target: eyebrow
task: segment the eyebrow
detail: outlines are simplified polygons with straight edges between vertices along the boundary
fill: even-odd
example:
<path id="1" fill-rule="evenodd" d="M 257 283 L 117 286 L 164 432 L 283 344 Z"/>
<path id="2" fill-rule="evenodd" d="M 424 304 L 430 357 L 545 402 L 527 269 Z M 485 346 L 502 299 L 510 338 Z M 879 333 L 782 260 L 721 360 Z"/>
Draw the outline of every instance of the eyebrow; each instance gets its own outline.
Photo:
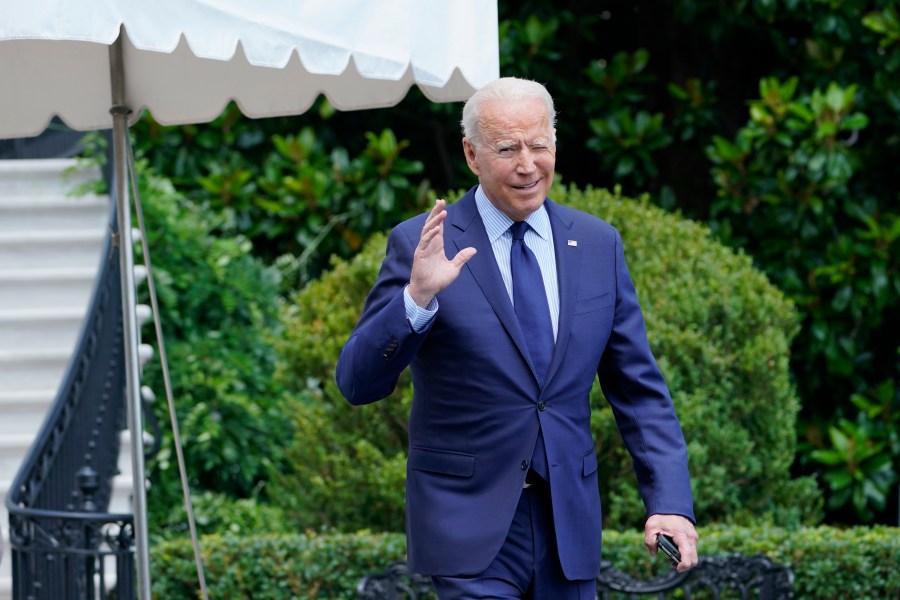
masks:
<path id="1" fill-rule="evenodd" d="M 519 141 L 514 141 L 511 140 L 507 141 L 501 141 L 494 143 L 495 147 L 500 149 L 514 147 L 521 145 Z M 538 145 L 550 145 L 550 139 L 541 137 L 527 143 L 527 145 L 531 146 Z"/>

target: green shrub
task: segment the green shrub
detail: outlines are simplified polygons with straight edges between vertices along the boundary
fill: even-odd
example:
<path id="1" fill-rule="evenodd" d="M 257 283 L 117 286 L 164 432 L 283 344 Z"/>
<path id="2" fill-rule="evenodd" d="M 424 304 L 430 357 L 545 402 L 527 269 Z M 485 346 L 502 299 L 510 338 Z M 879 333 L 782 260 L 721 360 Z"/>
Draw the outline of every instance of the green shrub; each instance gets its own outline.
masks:
<path id="1" fill-rule="evenodd" d="M 236 535 L 248 535 L 262 533 L 282 533 L 287 521 L 283 511 L 279 508 L 253 498 L 232 498 L 220 493 L 203 491 L 191 494 L 192 508 L 198 534 L 203 535 L 221 534 Z M 188 531 L 187 516 L 182 502 L 170 510 L 155 522 L 151 534 L 160 538 L 169 539 L 186 535 Z"/>
<path id="2" fill-rule="evenodd" d="M 354 600 L 356 582 L 366 574 L 384 570 L 390 563 L 404 558 L 406 546 L 402 534 L 374 534 L 363 532 L 352 534 L 316 534 L 268 535 L 252 537 L 210 536 L 200 539 L 210 598 L 251 598 L 259 600 L 328 598 L 338 600 Z M 747 555 L 764 554 L 777 563 L 790 566 L 794 572 L 796 598 L 811 599 L 852 598 L 856 600 L 900 599 L 900 540 L 894 527 L 838 529 L 823 527 L 796 529 L 766 528 L 700 528 L 700 554 L 709 556 L 736 553 Z M 153 596 L 169 600 L 192 600 L 200 597 L 191 547 L 186 540 L 160 543 L 151 549 Z M 669 568 L 665 560 L 651 560 L 644 549 L 642 531 L 604 531 L 603 557 L 620 569 L 637 577 L 648 578 Z"/>
<path id="3" fill-rule="evenodd" d="M 169 181 L 142 167 L 140 171 L 141 195 L 175 401 L 191 487 L 198 493 L 204 490 L 240 497 L 257 496 L 270 464 L 280 461 L 279 447 L 286 444 L 291 435 L 282 411 L 281 391 L 272 378 L 276 362 L 271 336 L 277 326 L 278 282 L 275 272 L 250 255 L 250 243 L 239 237 L 225 239 L 213 237 L 214 219 L 175 190 Z M 149 508 L 157 516 L 181 506 L 181 492 L 158 354 L 144 367 L 143 382 L 154 390 L 158 400 L 150 407 L 157 420 L 164 424 L 160 452 L 148 464 L 151 480 Z M 145 341 L 156 345 L 156 334 L 149 325 L 144 328 Z M 140 286 L 142 295 L 148 286 Z"/>
<path id="4" fill-rule="evenodd" d="M 297 302 L 288 302 L 284 308 L 285 335 L 279 351 L 284 360 L 278 379 L 297 394 L 289 402 L 288 414 L 293 415 L 292 425 L 296 431 L 295 443 L 284 454 L 292 469 L 273 473 L 274 498 L 304 527 L 330 526 L 344 530 L 369 529 L 398 531 L 403 529 L 407 423 L 411 397 L 410 377 L 406 371 L 392 401 L 354 408 L 343 399 L 334 381 L 333 371 L 342 344 L 359 315 L 360 308 L 381 262 L 378 248 L 384 248 L 385 237 L 380 234 L 371 239 L 363 252 L 350 262 L 338 260 L 330 273 L 307 286 Z"/>
<path id="5" fill-rule="evenodd" d="M 689 445 L 697 514 L 701 521 L 797 523 L 816 521 L 821 508 L 812 479 L 790 480 L 789 468 L 794 454 L 794 429 L 798 403 L 788 377 L 788 346 L 798 324 L 791 304 L 744 257 L 712 241 L 707 229 L 653 207 L 603 190 L 558 189 L 554 199 L 605 218 L 622 232 L 629 264 L 646 314 L 650 340 L 670 387 Z M 364 407 L 350 407 L 338 392 L 333 375 L 338 352 L 354 325 L 383 256 L 385 237 L 378 236 L 351 262 L 335 262 L 334 269 L 298 293 L 285 311 L 281 379 L 306 397 L 292 411 L 297 429 L 304 432 L 286 454 L 294 469 L 279 480 L 284 491 L 274 495 L 305 528 L 325 523 L 345 530 L 366 527 L 400 531 L 403 527 L 403 458 L 406 452 L 406 426 L 411 396 L 410 380 L 405 373 L 390 399 Z M 645 511 L 637 495 L 630 459 L 622 445 L 611 414 L 595 384 L 593 425 L 601 467 L 601 486 L 607 523 L 617 526 L 642 524 Z"/>
<path id="6" fill-rule="evenodd" d="M 702 547 L 704 552 L 714 553 L 727 551 L 747 554 L 764 553 L 777 562 L 791 566 L 795 576 L 795 590 L 797 598 L 844 598 L 880 600 L 900 597 L 900 540 L 897 527 L 861 527 L 842 529 L 823 526 L 798 530 L 770 529 L 757 533 L 724 528 L 703 533 L 707 541 Z"/>
<path id="7" fill-rule="evenodd" d="M 324 598 L 354 600 L 356 582 L 365 574 L 383 570 L 388 563 L 405 558 L 406 540 L 401 534 L 374 534 L 360 532 L 353 534 L 269 534 L 254 536 L 205 536 L 200 541 L 206 579 L 210 598 L 251 598 L 255 600 L 319 599 Z M 194 600 L 201 597 L 191 545 L 188 540 L 172 540 L 153 546 L 151 556 L 153 597 L 169 600 Z"/>
<path id="8" fill-rule="evenodd" d="M 708 527 L 699 529 L 700 539 L 698 550 L 701 556 L 741 553 L 748 556 L 764 554 L 777 563 L 790 566 L 795 576 L 795 597 L 807 599 L 829 599 L 844 598 L 880 600 L 900 597 L 900 540 L 897 528 L 883 527 L 861 527 L 842 529 L 822 526 L 810 528 L 792 529 L 772 527 L 756 528 Z M 649 577 L 668 568 L 663 561 L 650 562 L 642 545 L 643 532 L 604 531 L 603 546 L 604 557 L 622 570 L 640 577 Z"/>

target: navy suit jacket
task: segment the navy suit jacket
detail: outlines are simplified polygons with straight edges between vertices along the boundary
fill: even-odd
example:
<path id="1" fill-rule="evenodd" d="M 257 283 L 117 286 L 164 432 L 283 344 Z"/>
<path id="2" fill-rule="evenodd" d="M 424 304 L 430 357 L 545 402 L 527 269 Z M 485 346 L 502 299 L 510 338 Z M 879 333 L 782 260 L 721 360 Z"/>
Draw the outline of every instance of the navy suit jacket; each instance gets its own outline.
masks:
<path id="1" fill-rule="evenodd" d="M 448 258 L 470 245 L 479 251 L 462 270 L 457 280 L 438 295 L 439 311 L 424 332 L 413 332 L 406 319 L 403 294 L 426 215 L 421 215 L 397 226 L 389 236 L 385 259 L 360 319 L 341 353 L 335 373 L 339 387 L 351 404 L 366 404 L 390 395 L 402 370 L 410 365 L 415 390 L 410 418 L 407 475 L 407 527 L 409 568 L 423 574 L 451 576 L 476 574 L 487 568 L 503 543 L 519 498 L 540 426 L 543 432 L 550 469 L 552 507 L 561 565 L 568 579 L 595 579 L 600 566 L 601 512 L 594 445 L 590 429 L 589 390 L 598 375 L 633 463 L 647 514 L 668 513 L 694 518 L 685 443 L 667 387 L 648 346 L 643 318 L 624 257 L 621 238 L 615 229 L 598 218 L 545 200 L 552 227 L 559 282 L 560 310 L 557 342 L 548 375 L 542 389 L 532 368 L 526 344 L 475 203 L 474 188 L 458 202 L 448 206 L 443 237 Z"/>

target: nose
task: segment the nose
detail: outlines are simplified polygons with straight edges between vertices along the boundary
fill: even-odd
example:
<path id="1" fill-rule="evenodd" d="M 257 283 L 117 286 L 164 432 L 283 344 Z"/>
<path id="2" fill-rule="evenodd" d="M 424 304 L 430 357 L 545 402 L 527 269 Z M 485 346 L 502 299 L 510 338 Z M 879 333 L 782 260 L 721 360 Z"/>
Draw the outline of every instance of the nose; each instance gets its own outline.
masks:
<path id="1" fill-rule="evenodd" d="M 517 172 L 522 173 L 529 173 L 535 170 L 535 156 L 530 148 L 524 148 L 518 153 Z"/>

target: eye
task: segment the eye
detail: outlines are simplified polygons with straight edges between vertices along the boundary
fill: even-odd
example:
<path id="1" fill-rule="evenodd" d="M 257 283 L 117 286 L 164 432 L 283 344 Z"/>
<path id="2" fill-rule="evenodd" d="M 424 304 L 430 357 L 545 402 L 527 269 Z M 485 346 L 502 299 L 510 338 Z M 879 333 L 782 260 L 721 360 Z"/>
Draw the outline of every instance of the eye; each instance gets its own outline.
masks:
<path id="1" fill-rule="evenodd" d="M 498 154 L 502 157 L 509 157 L 513 156 L 515 151 L 513 147 L 509 146 L 504 146 L 499 148 L 498 149 Z"/>

